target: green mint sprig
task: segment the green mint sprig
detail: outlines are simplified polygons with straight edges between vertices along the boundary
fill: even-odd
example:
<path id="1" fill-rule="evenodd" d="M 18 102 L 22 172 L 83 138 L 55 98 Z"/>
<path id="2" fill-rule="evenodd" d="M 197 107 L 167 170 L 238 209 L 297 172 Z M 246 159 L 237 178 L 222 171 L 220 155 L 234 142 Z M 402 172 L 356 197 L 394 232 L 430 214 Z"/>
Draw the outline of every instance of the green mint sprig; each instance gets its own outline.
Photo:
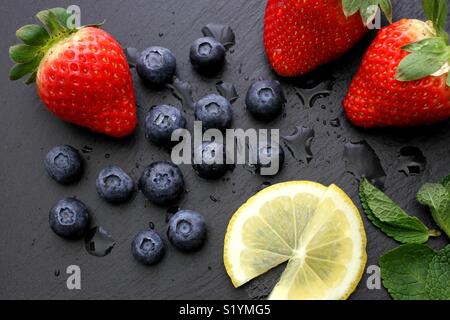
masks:
<path id="1" fill-rule="evenodd" d="M 381 277 L 385 286 L 392 297 L 396 300 L 446 300 L 450 299 L 450 245 L 437 252 L 425 245 L 415 244 L 405 244 L 383 255 L 380 259 Z"/>
<path id="2" fill-rule="evenodd" d="M 379 263 L 380 265 L 383 284 L 387 289 L 392 298 L 396 300 L 422 300 L 427 299 L 426 288 L 426 281 L 428 273 L 428 267 L 434 257 L 435 253 L 432 249 L 425 245 L 415 244 L 407 244 L 396 248 L 383 255 L 380 259 Z"/>
<path id="3" fill-rule="evenodd" d="M 355 14 L 359 11 L 364 24 L 366 26 L 370 24 L 374 19 L 377 13 L 379 8 L 381 9 L 390 23 L 392 23 L 392 16 L 393 18 L 392 9 L 392 5 L 390 0 L 342 0 L 342 4 L 344 13 L 347 17 L 351 16 Z"/>
<path id="4" fill-rule="evenodd" d="M 433 218 L 441 230 L 445 232 L 449 238 L 450 236 L 450 174 L 440 182 L 442 183 L 428 183 L 423 186 L 419 191 L 417 195 L 417 199 L 420 203 L 429 207 Z"/>
<path id="5" fill-rule="evenodd" d="M 430 236 L 439 236 L 438 232 L 434 230 L 430 230 L 416 217 L 410 216 L 393 201 L 381 191 L 371 184 L 367 179 L 362 179 L 360 186 L 360 198 L 364 211 L 371 222 L 389 236 L 401 243 L 416 243 L 418 244 L 427 242 Z"/>

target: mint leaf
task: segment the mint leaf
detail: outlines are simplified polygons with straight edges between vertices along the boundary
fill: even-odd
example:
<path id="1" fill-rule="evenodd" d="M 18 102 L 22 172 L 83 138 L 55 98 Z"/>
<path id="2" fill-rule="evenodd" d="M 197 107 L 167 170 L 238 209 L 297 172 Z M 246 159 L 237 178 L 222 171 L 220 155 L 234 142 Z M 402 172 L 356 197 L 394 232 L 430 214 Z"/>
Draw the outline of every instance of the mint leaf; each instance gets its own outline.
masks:
<path id="1" fill-rule="evenodd" d="M 418 218 L 410 216 L 381 191 L 371 184 L 367 179 L 362 179 L 360 186 L 360 198 L 365 213 L 371 222 L 389 236 L 402 243 L 423 243 L 427 241 L 430 235 L 430 231 Z"/>
<path id="2" fill-rule="evenodd" d="M 361 6 L 362 2 L 362 0 L 343 0 L 342 3 L 344 14 L 348 17 L 353 15 L 357 12 L 358 12 Z"/>
<path id="3" fill-rule="evenodd" d="M 440 183 L 446 188 L 450 195 L 450 175 L 449 175 L 445 177 L 441 180 L 441 182 Z"/>
<path id="4" fill-rule="evenodd" d="M 412 81 L 421 79 L 430 75 L 438 71 L 449 59 L 449 55 L 447 50 L 441 52 L 432 52 L 422 51 L 414 52 L 406 56 L 400 63 L 398 67 L 396 75 L 396 79 L 400 81 Z"/>
<path id="5" fill-rule="evenodd" d="M 381 276 L 384 285 L 394 300 L 419 300 L 428 299 L 428 292 L 427 280 L 429 273 L 429 265 L 435 256 L 435 252 L 426 245 L 412 244 L 405 244 L 383 255 L 380 259 Z M 435 277 L 434 272 L 430 277 Z"/>
<path id="6" fill-rule="evenodd" d="M 422 186 L 417 195 L 417 199 L 420 203 L 429 207 L 431 211 L 433 218 L 439 227 L 450 237 L 450 194 L 446 188 L 441 184 L 438 183 L 434 184 L 426 184 Z"/>
<path id="7" fill-rule="evenodd" d="M 426 292 L 430 299 L 437 300 L 450 300 L 450 245 L 447 245 L 446 247 L 435 254 L 429 265 L 426 281 Z"/>

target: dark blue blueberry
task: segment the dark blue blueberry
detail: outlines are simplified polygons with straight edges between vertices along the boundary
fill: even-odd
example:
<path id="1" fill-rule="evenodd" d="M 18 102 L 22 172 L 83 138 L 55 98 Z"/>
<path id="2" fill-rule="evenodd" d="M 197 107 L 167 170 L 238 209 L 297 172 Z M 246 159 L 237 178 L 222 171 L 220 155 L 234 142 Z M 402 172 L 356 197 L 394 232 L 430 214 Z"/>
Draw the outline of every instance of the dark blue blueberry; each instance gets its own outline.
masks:
<path id="1" fill-rule="evenodd" d="M 194 41 L 190 49 L 190 60 L 195 69 L 201 73 L 208 74 L 212 74 L 216 73 L 221 70 L 225 62 L 226 49 L 219 41 L 214 38 L 210 37 L 204 37 L 198 39 Z"/>
<path id="2" fill-rule="evenodd" d="M 171 137 L 173 132 L 177 129 L 186 128 L 186 120 L 184 116 L 180 110 L 175 107 L 168 105 L 160 105 L 152 108 L 148 114 L 145 120 L 145 129 L 146 137 L 153 142 L 162 145 L 172 144 Z"/>
<path id="3" fill-rule="evenodd" d="M 79 239 L 85 234 L 89 226 L 90 217 L 89 212 L 84 203 L 74 198 L 66 198 L 57 202 L 54 207 L 50 210 L 49 217 L 49 223 L 52 230 L 58 235 L 64 238 L 71 239 Z"/>
<path id="4" fill-rule="evenodd" d="M 278 144 L 272 144 L 270 142 L 266 143 L 260 143 L 257 152 L 257 158 L 255 166 L 259 174 L 262 168 L 268 168 L 272 166 L 272 161 L 274 161 L 275 157 L 278 157 L 278 169 L 276 173 L 280 171 L 284 163 L 285 158 L 285 154 L 283 148 Z"/>
<path id="5" fill-rule="evenodd" d="M 227 99 L 222 96 L 215 94 L 211 94 L 202 98 L 196 102 L 195 107 L 195 119 L 198 121 L 202 121 L 203 129 L 205 130 L 215 128 L 215 129 L 224 130 L 230 128 L 232 120 L 232 108 L 230 103 Z"/>
<path id="6" fill-rule="evenodd" d="M 155 46 L 156 47 L 150 47 L 142 52 L 137 62 L 137 67 L 136 67 L 138 75 L 148 84 L 156 86 L 163 86 L 163 85 L 171 82 L 176 72 L 176 59 L 169 49 Z"/>
<path id="7" fill-rule="evenodd" d="M 164 255 L 165 249 L 165 245 L 162 239 L 158 233 L 153 230 L 149 229 L 138 233 L 133 240 L 131 246 L 131 250 L 133 255 L 136 260 L 145 265 L 150 265 L 158 263 L 162 259 Z"/>
<path id="8" fill-rule="evenodd" d="M 51 177 L 58 182 L 66 184 L 74 182 L 80 178 L 83 171 L 83 162 L 82 158 L 80 154 L 77 150 L 70 146 L 66 145 L 61 145 L 55 147 L 48 152 L 45 158 L 44 163 L 46 170 Z"/>
<path id="9" fill-rule="evenodd" d="M 101 197 L 107 201 L 114 203 L 120 203 L 130 199 L 133 193 L 134 189 L 134 183 L 131 177 L 126 173 L 119 167 L 115 166 L 108 166 L 100 171 L 96 181 L 96 188 L 98 193 Z"/>
<path id="10" fill-rule="evenodd" d="M 183 210 L 178 212 L 170 218 L 168 225 L 168 230 L 167 232 L 168 238 L 172 245 L 181 251 L 190 252 L 197 250 L 202 246 L 206 238 L 206 232 L 207 234 L 205 218 L 197 212 L 187 210 Z"/>
<path id="11" fill-rule="evenodd" d="M 226 162 L 226 150 L 225 145 L 214 142 L 204 142 L 196 148 L 193 153 L 193 168 L 196 173 L 201 177 L 205 179 L 217 179 L 223 176 L 227 171 L 229 167 Z"/>
<path id="12" fill-rule="evenodd" d="M 285 100 L 284 94 L 281 86 L 278 81 L 268 80 L 270 81 L 259 81 L 252 84 L 249 89 L 246 96 L 246 105 L 249 112 L 257 119 L 265 121 L 269 121 L 274 119 L 281 114 Z"/>
<path id="13" fill-rule="evenodd" d="M 185 189 L 185 185 L 183 175 L 180 169 L 172 163 L 161 161 L 163 162 L 156 162 L 145 168 L 139 181 L 139 188 L 148 199 L 155 204 L 163 206 L 172 204 L 179 200 Z"/>

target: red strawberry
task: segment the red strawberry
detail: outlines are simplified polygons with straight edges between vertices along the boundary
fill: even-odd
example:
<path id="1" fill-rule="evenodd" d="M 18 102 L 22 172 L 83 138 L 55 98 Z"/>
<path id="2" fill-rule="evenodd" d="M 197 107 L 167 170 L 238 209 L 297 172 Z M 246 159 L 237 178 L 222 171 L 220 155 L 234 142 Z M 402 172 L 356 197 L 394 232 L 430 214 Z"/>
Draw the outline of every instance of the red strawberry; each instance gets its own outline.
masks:
<path id="1" fill-rule="evenodd" d="M 448 36 L 444 31 L 446 16 L 446 0 L 439 2 L 445 12 L 443 21 L 435 21 L 434 25 L 417 20 L 404 19 L 381 30 L 365 55 L 361 66 L 351 85 L 343 104 L 348 118 L 356 125 L 367 128 L 376 127 L 396 126 L 400 127 L 430 124 L 444 120 L 450 117 L 450 82 L 446 84 L 450 54 L 450 48 L 447 43 Z M 431 11 L 429 16 L 433 18 Z"/>
<path id="2" fill-rule="evenodd" d="M 350 49 L 366 34 L 367 30 L 363 22 L 370 23 L 373 19 L 378 9 L 378 3 L 389 18 L 391 14 L 390 2 L 386 0 L 375 1 L 374 5 L 368 6 L 367 1 L 359 0 L 348 1 L 344 0 L 310 0 L 306 1 L 292 0 L 268 0 L 265 16 L 264 29 L 264 38 L 265 48 L 269 61 L 276 72 L 283 76 L 298 76 L 306 73 L 321 65 L 334 60 Z M 360 9 L 362 15 L 355 14 Z"/>
<path id="3" fill-rule="evenodd" d="M 17 31 L 17 37 L 25 43 L 10 47 L 11 59 L 17 63 L 12 69 L 9 77 L 13 80 L 19 79 L 28 74 L 32 74 L 27 83 L 36 82 L 39 96 L 50 111 L 63 120 L 115 137 L 123 137 L 132 133 L 136 126 L 136 112 L 134 90 L 130 70 L 121 46 L 117 42 L 111 35 L 95 26 L 88 26 L 77 29 L 67 27 L 68 14 L 61 7 L 37 13 L 37 18 L 46 26 L 47 30 L 38 25 L 27 25 Z"/>

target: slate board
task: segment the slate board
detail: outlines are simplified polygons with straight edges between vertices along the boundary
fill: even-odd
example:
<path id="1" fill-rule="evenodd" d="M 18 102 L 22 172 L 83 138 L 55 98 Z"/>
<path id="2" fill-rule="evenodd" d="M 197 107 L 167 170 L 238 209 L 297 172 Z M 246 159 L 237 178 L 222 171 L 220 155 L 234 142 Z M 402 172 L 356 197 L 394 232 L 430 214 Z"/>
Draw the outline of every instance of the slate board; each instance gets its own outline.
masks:
<path id="1" fill-rule="evenodd" d="M 362 131 L 349 124 L 342 113 L 341 102 L 364 51 L 373 36 L 373 32 L 352 51 L 341 59 L 300 80 L 282 80 L 288 101 L 285 115 L 269 125 L 288 135 L 297 124 L 313 127 L 316 134 L 312 144 L 313 160 L 308 164 L 299 163 L 288 154 L 284 170 L 272 180 L 256 176 L 239 166 L 222 181 L 206 182 L 197 177 L 190 166 L 182 166 L 189 191 L 179 206 L 203 212 L 208 222 L 209 239 L 202 251 L 189 255 L 181 254 L 169 246 L 165 259 L 157 266 L 148 268 L 140 265 L 130 256 L 130 243 L 133 236 L 151 221 L 161 233 L 165 233 L 166 210 L 149 204 L 140 193 L 134 200 L 122 206 L 111 206 L 99 199 L 95 191 L 95 178 L 100 169 L 109 164 L 120 165 L 137 179 L 145 165 L 157 160 L 169 160 L 169 153 L 146 142 L 142 129 L 142 118 L 152 105 L 163 103 L 180 104 L 168 90 L 156 92 L 144 87 L 134 73 L 141 126 L 132 137 L 119 142 L 56 120 L 40 103 L 33 88 L 8 81 L 7 76 L 10 65 L 7 47 L 15 42 L 14 32 L 19 26 L 34 22 L 33 17 L 37 11 L 58 5 L 67 6 L 65 1 L 45 1 L 17 0 L 4 3 L 0 9 L 0 25 L 2 32 L 1 55 L 0 178 L 0 299 L 31 298 L 86 299 L 258 299 L 268 294 L 282 271 L 283 266 L 239 289 L 234 289 L 225 272 L 222 261 L 223 239 L 227 224 L 234 211 L 253 194 L 258 186 L 267 180 L 273 183 L 296 179 L 314 180 L 326 184 L 337 183 L 358 203 L 356 178 L 348 173 L 342 155 L 345 142 L 366 140 L 378 154 L 387 173 L 386 191 L 409 212 L 420 217 L 429 225 L 433 225 L 428 213 L 414 199 L 416 191 L 424 182 L 436 180 L 450 171 L 450 134 L 448 124 L 417 130 L 388 130 Z M 277 77 L 271 71 L 264 54 L 262 36 L 265 1 L 231 0 L 195 0 L 191 1 L 165 0 L 94 1 L 77 0 L 82 12 L 82 23 L 92 23 L 106 19 L 105 29 L 116 37 L 123 45 L 142 49 L 151 45 L 160 45 L 170 48 L 177 56 L 179 76 L 193 84 L 195 99 L 214 91 L 217 80 L 229 81 L 235 85 L 241 97 L 234 105 L 234 126 L 238 128 L 265 127 L 247 116 L 243 103 L 243 97 L 249 85 L 258 78 L 272 79 Z M 48 210 L 59 198 L 75 195 L 86 202 L 95 216 L 95 220 L 115 238 L 117 243 L 111 254 L 103 258 L 88 255 L 82 242 L 65 242 L 51 232 L 48 225 Z M 192 71 L 188 58 L 190 43 L 201 35 L 201 28 L 209 22 L 230 24 L 236 34 L 237 44 L 229 55 L 226 69 L 219 79 L 203 79 Z M 86 145 L 93 150 L 84 154 L 87 169 L 80 183 L 65 187 L 58 185 L 46 175 L 42 163 L 45 153 L 52 147 L 63 142 L 82 150 Z M 406 160 L 398 156 L 402 146 L 417 146 L 427 158 L 427 167 L 421 175 L 407 177 L 398 170 Z M 379 256 L 397 244 L 376 230 L 365 219 L 368 241 L 369 265 L 376 264 Z M 304 106 L 294 87 L 331 80 L 331 94 L 315 100 L 312 107 Z M 396 20 L 402 17 L 421 17 L 420 1 L 393 0 Z M 73 264 L 80 265 L 82 273 L 82 290 L 69 291 L 66 287 L 66 267 Z M 389 299 L 385 290 L 369 290 L 366 285 L 367 273 L 351 299 Z M 449 240 L 443 237 L 430 242 L 433 247 L 441 247 Z M 338 117 L 342 125 L 338 128 L 330 127 L 329 121 Z M 212 202 L 210 195 L 219 201 Z"/>

